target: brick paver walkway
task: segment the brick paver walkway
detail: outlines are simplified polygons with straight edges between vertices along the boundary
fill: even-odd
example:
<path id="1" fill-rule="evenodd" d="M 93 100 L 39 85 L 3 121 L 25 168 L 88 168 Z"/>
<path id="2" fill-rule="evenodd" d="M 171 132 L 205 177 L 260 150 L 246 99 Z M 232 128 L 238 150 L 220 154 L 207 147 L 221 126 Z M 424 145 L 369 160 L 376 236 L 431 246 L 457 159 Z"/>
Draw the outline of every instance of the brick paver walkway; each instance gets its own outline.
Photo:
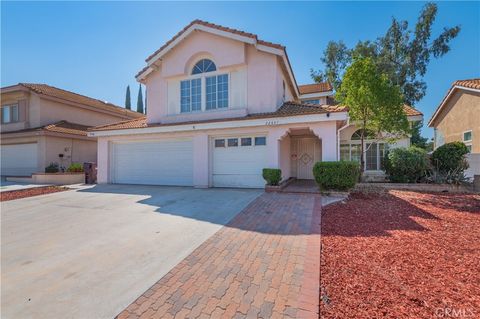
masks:
<path id="1" fill-rule="evenodd" d="M 265 193 L 249 205 L 228 224 L 201 245 L 122 312 L 116 318 L 303 318 L 318 318 L 319 300 L 320 243 L 320 215 L 321 199 L 319 195 Z"/>

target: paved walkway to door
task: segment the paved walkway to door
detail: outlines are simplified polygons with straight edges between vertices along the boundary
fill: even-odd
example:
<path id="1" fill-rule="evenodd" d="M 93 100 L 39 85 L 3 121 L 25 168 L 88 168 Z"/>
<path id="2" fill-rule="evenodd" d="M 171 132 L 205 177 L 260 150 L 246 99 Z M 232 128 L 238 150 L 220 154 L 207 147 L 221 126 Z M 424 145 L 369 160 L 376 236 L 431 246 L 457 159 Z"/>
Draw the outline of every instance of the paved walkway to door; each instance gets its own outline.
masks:
<path id="1" fill-rule="evenodd" d="M 265 193 L 259 197 L 232 220 L 206 241 L 117 316 L 121 318 L 243 318 L 247 317 L 276 318 L 318 318 L 319 300 L 320 244 L 320 220 L 321 196 L 313 194 L 295 194 Z"/>

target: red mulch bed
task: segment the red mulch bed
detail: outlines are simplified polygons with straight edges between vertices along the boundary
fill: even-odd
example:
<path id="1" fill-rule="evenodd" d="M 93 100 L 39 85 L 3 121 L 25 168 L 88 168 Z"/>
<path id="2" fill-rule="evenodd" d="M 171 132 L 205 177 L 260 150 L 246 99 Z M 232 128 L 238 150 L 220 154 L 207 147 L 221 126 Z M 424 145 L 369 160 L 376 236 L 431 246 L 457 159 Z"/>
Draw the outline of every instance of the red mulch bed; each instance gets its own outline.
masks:
<path id="1" fill-rule="evenodd" d="M 26 189 L 17 190 L 1 192 L 0 195 L 0 202 L 29 197 L 41 195 L 58 192 L 65 191 L 70 189 L 66 187 L 52 186 L 46 186 L 44 187 L 38 187 Z"/>
<path id="2" fill-rule="evenodd" d="M 322 213 L 322 233 L 320 318 L 480 318 L 480 195 L 440 193 L 433 194 L 405 191 L 391 191 L 383 194 L 354 194 L 348 201 L 326 207 Z"/>

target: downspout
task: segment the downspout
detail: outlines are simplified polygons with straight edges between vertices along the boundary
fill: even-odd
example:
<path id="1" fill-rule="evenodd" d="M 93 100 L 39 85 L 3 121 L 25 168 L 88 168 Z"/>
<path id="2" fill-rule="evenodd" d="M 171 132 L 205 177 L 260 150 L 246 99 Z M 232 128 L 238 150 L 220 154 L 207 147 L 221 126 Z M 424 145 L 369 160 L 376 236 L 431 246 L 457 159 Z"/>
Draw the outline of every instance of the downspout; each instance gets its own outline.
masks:
<path id="1" fill-rule="evenodd" d="M 343 126 L 337 130 L 337 161 L 340 160 L 340 132 L 349 126 L 350 126 L 350 120 L 348 116 L 347 117 L 347 123 Z"/>

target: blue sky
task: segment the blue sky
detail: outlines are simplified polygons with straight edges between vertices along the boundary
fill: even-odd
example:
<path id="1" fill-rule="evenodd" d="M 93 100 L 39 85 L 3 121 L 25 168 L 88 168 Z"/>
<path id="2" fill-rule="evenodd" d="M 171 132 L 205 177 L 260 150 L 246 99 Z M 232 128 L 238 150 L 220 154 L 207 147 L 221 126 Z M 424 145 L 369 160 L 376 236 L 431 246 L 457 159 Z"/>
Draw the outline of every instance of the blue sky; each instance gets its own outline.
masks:
<path id="1" fill-rule="evenodd" d="M 124 104 L 126 86 L 130 84 L 132 91 L 132 104 L 136 105 L 138 85 L 133 77 L 144 65 L 144 59 L 191 21 L 197 18 L 258 34 L 261 39 L 282 44 L 286 46 L 298 84 L 312 83 L 309 69 L 322 67 L 320 58 L 329 40 L 343 40 L 349 47 L 359 40 L 374 39 L 383 34 L 390 24 L 392 16 L 407 20 L 412 27 L 424 2 L 211 2 L 32 2 L 1 2 L 1 86 L 23 82 L 45 83 L 120 105 Z M 461 25 L 462 29 L 459 36 L 452 42 L 452 51 L 439 60 L 432 60 L 425 78 L 428 88 L 426 97 L 416 105 L 424 114 L 427 121 L 454 80 L 480 76 L 480 2 L 438 2 L 439 10 L 433 33 L 437 34 L 446 26 Z M 432 137 L 432 130 L 424 128 L 424 135 Z"/>

